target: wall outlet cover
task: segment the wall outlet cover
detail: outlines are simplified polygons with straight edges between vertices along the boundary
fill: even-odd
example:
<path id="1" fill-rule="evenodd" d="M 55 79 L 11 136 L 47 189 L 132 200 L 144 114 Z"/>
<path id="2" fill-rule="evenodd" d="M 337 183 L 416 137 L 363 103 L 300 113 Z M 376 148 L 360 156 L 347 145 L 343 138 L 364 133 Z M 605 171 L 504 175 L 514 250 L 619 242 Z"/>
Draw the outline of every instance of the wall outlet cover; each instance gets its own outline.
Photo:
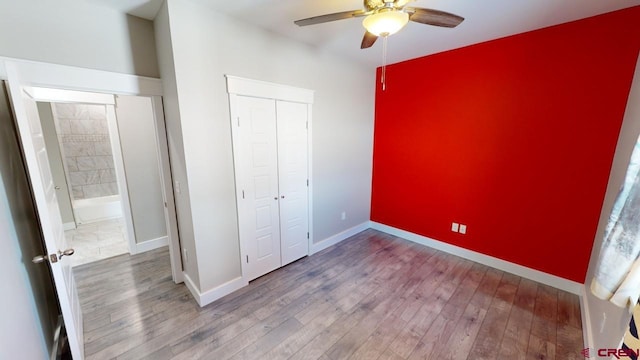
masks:
<path id="1" fill-rule="evenodd" d="M 459 230 L 459 224 L 454 222 L 451 227 L 451 231 L 456 232 L 460 231 Z"/>

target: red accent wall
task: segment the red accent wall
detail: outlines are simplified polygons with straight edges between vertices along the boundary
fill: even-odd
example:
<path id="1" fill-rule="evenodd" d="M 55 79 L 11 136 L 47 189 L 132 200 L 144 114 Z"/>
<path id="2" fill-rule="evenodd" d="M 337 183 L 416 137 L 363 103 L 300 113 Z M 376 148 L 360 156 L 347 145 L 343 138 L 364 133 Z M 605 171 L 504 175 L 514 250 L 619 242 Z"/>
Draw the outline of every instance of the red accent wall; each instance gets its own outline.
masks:
<path id="1" fill-rule="evenodd" d="M 633 8 L 492 41 L 388 66 L 386 92 L 377 84 L 376 101 L 372 203 L 372 220 L 578 282 L 584 281 L 614 153 L 640 46 L 640 10 L 639 6 Z M 468 225 L 466 236 L 451 232 L 452 221 Z"/>

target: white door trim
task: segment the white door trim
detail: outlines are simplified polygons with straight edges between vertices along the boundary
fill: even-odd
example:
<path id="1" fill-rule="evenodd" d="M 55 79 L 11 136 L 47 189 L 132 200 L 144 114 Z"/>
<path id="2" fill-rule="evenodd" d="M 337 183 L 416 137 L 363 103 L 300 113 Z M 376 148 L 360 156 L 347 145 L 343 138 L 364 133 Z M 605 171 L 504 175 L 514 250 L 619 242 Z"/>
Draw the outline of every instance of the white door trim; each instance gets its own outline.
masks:
<path id="1" fill-rule="evenodd" d="M 91 104 L 108 105 L 115 105 L 115 100 L 113 94 L 108 94 L 80 91 L 56 89 L 41 87 L 33 87 L 33 96 L 36 101 L 47 102 L 53 103 L 54 102 Z"/>
<path id="2" fill-rule="evenodd" d="M 40 62 L 4 57 L 0 57 L 0 78 L 7 79 L 5 64 L 10 63 L 19 68 L 24 75 L 24 80 L 38 87 L 50 87 L 58 89 L 62 89 L 114 94 L 148 96 L 163 95 L 162 81 L 159 79 L 119 73 Z"/>
<path id="3" fill-rule="evenodd" d="M 307 153 L 308 159 L 308 170 L 307 168 L 309 182 L 308 187 L 308 215 L 309 237 L 308 241 L 309 255 L 313 254 L 312 250 L 314 242 L 313 219 L 313 192 L 313 171 L 312 161 L 313 157 L 312 150 L 313 149 L 312 142 L 313 137 L 312 134 L 312 123 L 313 125 L 312 116 L 312 105 L 310 102 L 307 107 L 308 114 L 307 117 L 308 124 L 307 125 L 308 129 L 307 134 L 307 143 L 308 149 Z"/>
<path id="4" fill-rule="evenodd" d="M 232 124 L 232 138 L 234 161 L 234 169 L 240 169 L 240 165 L 238 157 L 239 151 L 238 147 L 239 135 L 236 126 L 233 126 L 234 122 L 238 120 L 238 96 L 247 96 L 286 101 L 303 103 L 308 105 L 308 129 L 307 136 L 308 152 L 307 173 L 309 178 L 308 195 L 309 235 L 308 244 L 309 254 L 311 254 L 313 239 L 313 196 L 312 187 L 313 183 L 312 172 L 312 105 L 314 101 L 314 91 L 302 88 L 250 79 L 229 75 L 225 75 L 227 82 L 227 91 L 229 95 L 230 113 L 230 120 Z M 248 272 L 246 262 L 241 255 L 240 261 L 242 269 L 243 280 Z M 236 199 L 242 198 L 241 190 L 237 185 L 238 178 L 236 174 Z M 242 241 L 240 241 L 241 252 L 244 253 Z M 241 212 L 236 207 L 237 215 L 240 216 Z M 240 227 L 237 232 L 240 233 Z"/>
<path id="5" fill-rule="evenodd" d="M 313 104 L 314 100 L 314 91 L 312 90 L 285 85 L 268 82 L 245 78 L 229 75 L 225 75 L 227 82 L 227 93 L 232 94 L 269 99 L 279 100 L 309 104 Z"/>

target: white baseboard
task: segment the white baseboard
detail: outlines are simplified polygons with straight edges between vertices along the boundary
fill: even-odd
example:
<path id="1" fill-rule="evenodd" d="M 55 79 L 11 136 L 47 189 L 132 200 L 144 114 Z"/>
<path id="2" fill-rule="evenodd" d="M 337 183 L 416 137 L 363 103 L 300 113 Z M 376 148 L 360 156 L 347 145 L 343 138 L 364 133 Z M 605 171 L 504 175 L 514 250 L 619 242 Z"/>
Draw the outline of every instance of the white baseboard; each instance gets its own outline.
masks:
<path id="1" fill-rule="evenodd" d="M 360 224 L 339 233 L 320 241 L 316 243 L 312 244 L 310 254 L 311 255 L 323 250 L 344 240 L 371 227 L 370 225 L 370 221 L 367 221 Z"/>
<path id="2" fill-rule="evenodd" d="M 582 324 L 583 334 L 583 339 L 585 348 L 595 348 L 595 344 L 593 338 L 593 331 L 592 324 L 590 316 L 589 306 L 587 296 L 588 287 L 583 284 L 580 296 L 580 303 Z"/>
<path id="3" fill-rule="evenodd" d="M 453 245 L 410 232 L 372 221 L 371 228 L 417 243 L 442 251 L 510 273 L 572 293 L 582 297 L 584 285 L 576 282 L 510 262 Z"/>
<path id="4" fill-rule="evenodd" d="M 197 302 L 201 307 L 205 306 L 243 287 L 248 285 L 248 281 L 244 280 L 242 276 L 231 280 L 219 286 L 201 293 L 197 286 L 193 282 L 188 275 L 184 272 L 184 282 L 187 287 Z M 370 228 L 370 222 L 367 221 L 321 241 L 311 246 L 311 255 L 340 242 L 360 232 Z"/>
<path id="5" fill-rule="evenodd" d="M 196 286 L 187 274 L 183 272 L 184 282 L 184 283 L 196 301 L 200 306 L 202 306 L 201 301 L 201 296 L 197 286 Z"/>
<path id="6" fill-rule="evenodd" d="M 163 247 L 168 245 L 168 236 L 158 238 L 154 239 L 135 244 L 135 254 L 137 254 L 149 251 Z"/>
<path id="7" fill-rule="evenodd" d="M 208 290 L 203 293 L 201 293 L 197 287 L 186 273 L 184 275 L 185 284 L 201 308 L 243 287 L 248 285 L 248 282 L 244 281 L 242 277 L 239 277 L 229 281 L 215 288 Z"/>
<path id="8" fill-rule="evenodd" d="M 76 223 L 74 222 L 63 223 L 63 227 L 65 231 L 72 230 L 76 229 Z"/>

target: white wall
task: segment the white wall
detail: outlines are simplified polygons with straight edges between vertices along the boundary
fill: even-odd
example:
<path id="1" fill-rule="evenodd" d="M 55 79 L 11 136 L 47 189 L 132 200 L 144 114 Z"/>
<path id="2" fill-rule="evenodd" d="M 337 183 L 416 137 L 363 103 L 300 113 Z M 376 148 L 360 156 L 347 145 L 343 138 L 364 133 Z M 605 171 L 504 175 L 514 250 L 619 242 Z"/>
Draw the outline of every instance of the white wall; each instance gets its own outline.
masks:
<path id="1" fill-rule="evenodd" d="M 594 343 L 593 348 L 617 348 L 621 341 L 630 319 L 630 315 L 627 310 L 616 307 L 607 301 L 601 300 L 592 295 L 589 288 L 596 269 L 598 259 L 603 241 L 604 230 L 617 195 L 622 185 L 631 154 L 640 133 L 640 57 L 636 66 L 636 70 L 628 100 L 623 122 L 618 141 L 598 227 L 595 238 L 586 279 L 587 295 L 584 300 L 588 307 Z"/>
<path id="2" fill-rule="evenodd" d="M 0 1 L 0 56 L 31 60 L 154 77 L 159 77 L 157 64 L 152 22 L 139 18 L 122 14 L 103 6 L 88 1 L 66 0 L 47 1 L 39 0 L 21 0 L 19 1 Z"/>
<path id="3" fill-rule="evenodd" d="M 136 241 L 137 243 L 167 237 L 167 232 L 165 221 L 163 192 L 160 179 L 159 158 L 152 101 L 150 97 L 128 96 L 116 96 L 116 110 L 120 142 L 127 182 L 127 187 Z"/>
<path id="4" fill-rule="evenodd" d="M 227 74 L 315 90 L 313 121 L 313 238 L 319 241 L 369 220 L 370 204 L 374 95 L 374 71 L 317 51 L 312 48 L 261 30 L 248 23 L 242 23 L 189 1 L 169 0 L 156 21 L 156 37 L 166 37 L 170 31 L 170 40 L 158 38 L 158 44 L 165 43 L 165 49 L 160 51 L 162 73 L 166 90 L 175 85 L 177 99 L 165 98 L 165 102 L 174 101 L 172 105 L 167 104 L 167 122 L 175 122 L 178 114 L 183 138 L 184 165 L 188 179 L 194 237 L 192 246 L 197 252 L 200 291 L 207 291 L 240 276 L 240 262 L 228 99 L 223 75 Z M 175 84 L 164 77 L 172 59 L 175 65 Z M 341 211 L 347 211 L 347 220 L 340 220 Z M 171 59 L 167 50 L 169 41 L 173 50 Z M 188 272 L 195 271 L 187 264 Z"/>

